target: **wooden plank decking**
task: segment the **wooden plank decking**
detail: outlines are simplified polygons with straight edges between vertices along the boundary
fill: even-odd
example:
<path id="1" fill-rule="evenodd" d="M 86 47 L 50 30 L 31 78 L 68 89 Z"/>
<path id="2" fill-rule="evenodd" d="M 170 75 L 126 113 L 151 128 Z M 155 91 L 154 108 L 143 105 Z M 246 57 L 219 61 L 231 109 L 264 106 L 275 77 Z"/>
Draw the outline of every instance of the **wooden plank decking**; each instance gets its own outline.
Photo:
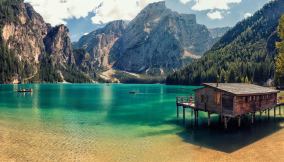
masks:
<path id="1" fill-rule="evenodd" d="M 185 125 L 185 115 L 186 109 L 190 109 L 192 111 L 192 115 L 194 111 L 194 124 L 197 125 L 198 123 L 199 110 L 200 111 L 209 113 L 208 114 L 208 126 L 210 126 L 211 122 L 211 114 L 216 114 L 220 115 L 220 119 L 223 119 L 225 128 L 229 127 L 228 126 L 229 119 L 236 118 L 232 116 L 224 116 L 218 112 L 214 112 L 203 109 L 197 108 L 194 102 L 194 98 L 192 97 L 190 97 L 180 96 L 176 98 L 176 104 L 177 114 L 177 118 L 179 118 L 179 108 L 182 107 L 183 111 L 183 122 Z M 259 111 L 260 116 L 261 116 L 263 112 L 267 113 L 269 119 L 270 117 L 270 110 L 274 109 L 274 119 L 276 116 L 276 111 L 277 107 L 279 110 L 279 114 L 280 116 L 282 112 L 281 111 L 282 106 L 284 106 L 284 103 L 282 103 L 278 102 L 276 106 L 274 107 Z M 251 116 L 251 122 L 253 125 L 255 118 L 255 116 L 256 112 L 252 112 L 247 114 L 247 115 L 250 114 Z M 238 116 L 238 125 L 240 128 L 241 122 L 241 116 Z"/>

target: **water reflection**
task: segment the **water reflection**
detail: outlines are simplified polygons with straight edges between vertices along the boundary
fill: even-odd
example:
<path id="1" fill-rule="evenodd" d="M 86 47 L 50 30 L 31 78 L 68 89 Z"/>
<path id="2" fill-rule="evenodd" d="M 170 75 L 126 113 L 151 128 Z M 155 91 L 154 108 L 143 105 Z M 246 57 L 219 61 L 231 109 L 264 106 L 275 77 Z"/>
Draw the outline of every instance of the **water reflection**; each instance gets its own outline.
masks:
<path id="1" fill-rule="evenodd" d="M 188 125 L 187 129 L 177 134 L 184 140 L 184 141 L 201 147 L 204 147 L 223 152 L 228 153 L 232 153 L 239 150 L 260 140 L 275 133 L 284 128 L 283 125 L 284 120 L 283 116 L 278 116 L 277 118 L 269 120 L 265 117 L 259 118 L 261 117 L 257 116 L 258 120 L 252 125 L 250 120 L 243 120 L 241 128 L 238 128 L 237 121 L 230 121 L 230 127 L 228 130 L 224 130 L 223 125 L 219 123 L 218 117 L 214 117 L 212 125 L 209 128 L 207 125 L 206 120 L 201 120 L 199 127 L 193 127 L 193 125 Z"/>

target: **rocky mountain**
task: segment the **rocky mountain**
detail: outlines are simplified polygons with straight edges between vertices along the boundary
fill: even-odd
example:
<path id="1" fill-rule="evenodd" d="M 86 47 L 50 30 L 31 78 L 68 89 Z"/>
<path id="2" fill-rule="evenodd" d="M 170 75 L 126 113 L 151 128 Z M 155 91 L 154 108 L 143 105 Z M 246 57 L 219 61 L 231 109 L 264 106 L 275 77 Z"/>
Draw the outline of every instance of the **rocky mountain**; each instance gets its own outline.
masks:
<path id="1" fill-rule="evenodd" d="M 125 30 L 127 23 L 121 20 L 117 20 L 119 21 L 114 21 L 109 23 L 104 27 L 94 31 L 84 36 L 77 42 L 72 45 L 76 49 L 84 49 L 87 53 L 86 57 L 82 57 L 80 58 L 82 59 L 88 57 L 90 57 L 89 64 L 93 66 L 94 70 L 97 70 L 110 68 L 109 55 L 111 49 L 116 41 L 121 37 Z M 78 60 L 77 62 L 79 66 L 82 64 L 82 60 Z"/>
<path id="2" fill-rule="evenodd" d="M 159 2 L 150 4 L 141 11 L 127 26 L 124 33 L 115 43 L 111 50 L 110 59 L 114 69 L 136 73 L 152 75 L 164 75 L 182 67 L 191 60 L 198 58 L 213 45 L 213 40 L 206 26 L 197 24 L 195 15 L 187 14 L 180 14 L 171 10 L 166 7 L 165 2 Z"/>
<path id="3" fill-rule="evenodd" d="M 231 29 L 230 27 L 220 27 L 216 28 L 210 28 L 209 31 L 210 32 L 212 37 L 215 39 L 218 38 L 216 39 L 220 39 L 225 33 Z"/>
<path id="4" fill-rule="evenodd" d="M 103 72 L 107 70 L 112 70 L 111 75 L 119 76 L 120 79 L 122 74 L 124 78 L 131 77 L 136 77 L 140 75 L 147 76 L 164 76 L 184 66 L 193 60 L 201 57 L 203 53 L 210 49 L 216 39 L 213 38 L 209 30 L 203 25 L 197 24 L 195 15 L 187 14 L 180 14 L 171 10 L 166 7 L 165 2 L 151 3 L 141 11 L 131 22 L 127 23 L 123 21 L 115 21 L 110 23 L 103 28 L 95 31 L 81 38 L 78 42 L 74 43 L 74 47 L 77 49 L 79 61 L 77 61 L 78 65 L 86 72 L 91 71 L 91 76 L 94 71 L 99 71 Z M 82 50 L 87 51 L 84 55 Z"/>
<path id="5" fill-rule="evenodd" d="M 167 78 L 167 84 L 199 84 L 203 82 L 215 82 L 218 80 L 221 82 L 251 82 L 261 84 L 271 83 L 274 77 L 275 69 L 275 65 L 274 60 L 276 53 L 275 45 L 278 40 L 277 29 L 280 17 L 284 14 L 284 0 L 274 0 L 267 4 L 260 10 L 251 17 L 239 22 L 236 26 L 231 29 L 207 52 L 204 55 L 200 60 L 194 62 L 182 70 L 176 72 Z"/>
<path id="6" fill-rule="evenodd" d="M 25 3 L 21 0 L 0 0 L 0 25 L 1 37 L 0 42 L 1 46 L 0 51 L 0 61 L 2 66 L 0 72 L 0 83 L 7 83 L 30 82 L 60 82 L 64 81 L 73 82 L 87 81 L 88 79 L 76 69 L 71 43 L 69 36 L 68 29 L 63 25 L 52 27 L 44 22 L 43 18 L 39 14 L 34 11 L 33 7 L 29 4 Z"/>

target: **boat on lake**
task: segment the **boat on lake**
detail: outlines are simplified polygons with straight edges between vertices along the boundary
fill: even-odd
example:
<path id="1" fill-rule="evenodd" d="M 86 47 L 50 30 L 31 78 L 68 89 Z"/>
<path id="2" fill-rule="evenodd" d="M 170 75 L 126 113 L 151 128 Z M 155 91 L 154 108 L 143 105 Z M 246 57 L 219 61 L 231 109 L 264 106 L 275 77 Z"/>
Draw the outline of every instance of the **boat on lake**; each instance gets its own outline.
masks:
<path id="1" fill-rule="evenodd" d="M 129 91 L 129 94 L 137 94 L 139 92 L 133 91 Z"/>
<path id="2" fill-rule="evenodd" d="M 21 89 L 16 91 L 19 93 L 30 93 L 34 91 L 31 89 Z"/>

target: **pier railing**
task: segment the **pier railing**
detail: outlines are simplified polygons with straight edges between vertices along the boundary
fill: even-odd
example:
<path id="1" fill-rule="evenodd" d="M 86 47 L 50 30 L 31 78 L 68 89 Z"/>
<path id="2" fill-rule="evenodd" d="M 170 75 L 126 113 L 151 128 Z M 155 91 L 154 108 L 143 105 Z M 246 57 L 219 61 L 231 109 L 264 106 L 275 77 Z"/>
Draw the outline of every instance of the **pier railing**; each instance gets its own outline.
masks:
<path id="1" fill-rule="evenodd" d="M 176 102 L 177 104 L 190 103 L 194 103 L 194 97 L 190 96 L 177 96 L 176 98 Z"/>

